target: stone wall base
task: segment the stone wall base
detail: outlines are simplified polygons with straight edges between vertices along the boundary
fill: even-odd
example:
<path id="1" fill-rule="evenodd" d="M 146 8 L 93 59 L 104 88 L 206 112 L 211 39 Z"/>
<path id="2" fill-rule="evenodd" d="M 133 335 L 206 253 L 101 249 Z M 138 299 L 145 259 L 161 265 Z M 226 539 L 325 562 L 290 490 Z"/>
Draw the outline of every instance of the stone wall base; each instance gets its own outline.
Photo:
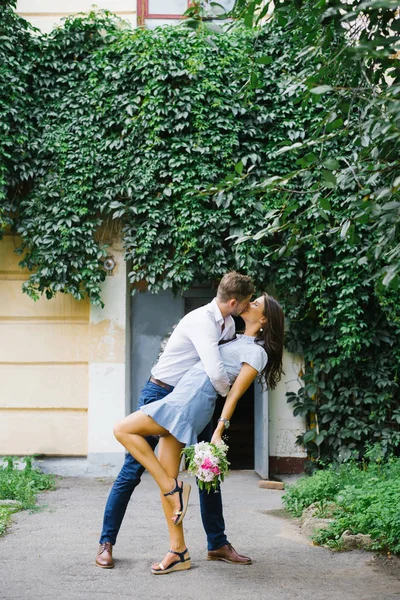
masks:
<path id="1" fill-rule="evenodd" d="M 269 456 L 269 475 L 286 474 L 299 474 L 304 472 L 304 464 L 307 459 L 306 457 L 283 457 Z"/>
<path id="2" fill-rule="evenodd" d="M 45 472 L 62 476 L 81 477 L 111 477 L 115 478 L 118 474 L 125 460 L 125 452 L 119 452 L 117 453 L 91 453 L 86 457 L 43 457 L 35 460 L 35 465 Z"/>
<path id="3" fill-rule="evenodd" d="M 116 453 L 89 453 L 87 457 L 44 457 L 35 461 L 36 465 L 45 472 L 65 476 L 109 477 L 116 477 L 122 467 L 125 457 L 123 452 Z M 304 464 L 307 459 L 306 457 L 269 457 L 269 475 L 272 476 L 280 474 L 300 474 L 304 472 Z"/>

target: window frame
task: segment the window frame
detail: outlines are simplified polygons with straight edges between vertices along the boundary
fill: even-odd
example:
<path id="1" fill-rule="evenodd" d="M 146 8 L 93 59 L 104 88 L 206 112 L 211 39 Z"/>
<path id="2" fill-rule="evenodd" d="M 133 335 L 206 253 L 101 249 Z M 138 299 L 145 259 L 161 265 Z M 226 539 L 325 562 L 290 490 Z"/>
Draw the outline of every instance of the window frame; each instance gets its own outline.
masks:
<path id="1" fill-rule="evenodd" d="M 168 19 L 172 20 L 184 18 L 182 14 L 173 14 L 151 13 L 149 11 L 149 0 L 137 0 L 137 20 L 139 26 L 143 26 L 146 19 Z M 191 3 L 190 0 L 187 0 L 187 8 L 189 8 Z"/>

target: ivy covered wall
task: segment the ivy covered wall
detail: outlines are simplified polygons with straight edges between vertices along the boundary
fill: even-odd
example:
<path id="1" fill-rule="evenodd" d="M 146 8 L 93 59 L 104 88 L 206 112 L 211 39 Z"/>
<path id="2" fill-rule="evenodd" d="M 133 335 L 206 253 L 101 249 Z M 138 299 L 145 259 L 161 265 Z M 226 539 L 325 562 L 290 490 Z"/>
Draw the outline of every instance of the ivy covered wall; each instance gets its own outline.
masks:
<path id="1" fill-rule="evenodd" d="M 11 7 L 1 7 L 0 178 L 2 201 L 0 216 L 2 227 L 11 226 L 23 239 L 24 264 L 33 272 L 23 289 L 34 299 L 43 292 L 50 298 L 59 291 L 80 298 L 88 295 L 93 303 L 101 303 L 100 285 L 105 276 L 103 261 L 106 252 L 101 231 L 117 222 L 131 267 L 131 283 L 146 279 L 152 291 L 169 288 L 179 291 L 199 280 L 215 278 L 233 267 L 253 276 L 259 287 L 274 290 L 284 305 L 288 322 L 287 348 L 305 355 L 304 389 L 293 398 L 296 413 L 308 416 L 310 429 L 300 438 L 314 458 L 338 459 L 362 452 L 367 442 L 379 441 L 388 449 L 399 447 L 400 419 L 398 380 L 400 318 L 394 291 L 381 289 L 371 277 L 368 263 L 359 260 L 363 245 L 377 234 L 361 223 L 356 235 L 343 236 L 339 244 L 332 248 L 326 226 L 333 215 L 344 215 L 351 185 L 336 189 L 327 202 L 321 197 L 332 188 L 337 166 L 331 154 L 346 154 L 342 140 L 334 137 L 318 150 L 320 161 L 327 160 L 321 178 L 313 180 L 306 168 L 316 155 L 307 147 L 295 156 L 279 151 L 285 146 L 309 139 L 325 118 L 329 135 L 338 127 L 329 98 L 289 91 L 288 78 L 296 74 L 295 54 L 304 42 L 299 29 L 278 18 L 258 32 L 239 29 L 220 35 L 180 28 L 133 31 L 111 15 L 102 12 L 73 18 L 47 36 L 32 35 L 24 22 L 16 17 Z M 280 219 L 303 232 L 306 240 L 297 248 L 294 236 L 286 240 L 284 230 L 268 236 L 256 233 L 279 212 Z M 259 181 L 292 173 L 294 167 L 302 171 L 300 180 L 287 182 L 287 189 L 260 191 Z M 358 120 L 360 107 L 342 107 L 348 118 Z M 287 203 L 288 189 L 299 201 Z M 331 44 L 342 43 L 338 34 Z"/>

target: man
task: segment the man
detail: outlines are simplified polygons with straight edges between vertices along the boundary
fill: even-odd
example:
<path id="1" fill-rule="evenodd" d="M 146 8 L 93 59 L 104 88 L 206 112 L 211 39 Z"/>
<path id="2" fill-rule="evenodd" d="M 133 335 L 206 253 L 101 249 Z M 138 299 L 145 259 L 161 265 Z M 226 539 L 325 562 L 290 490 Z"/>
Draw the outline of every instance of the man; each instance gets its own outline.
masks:
<path id="1" fill-rule="evenodd" d="M 224 275 L 218 287 L 217 296 L 212 302 L 189 313 L 181 320 L 173 332 L 160 359 L 153 368 L 149 380 L 142 390 L 138 407 L 160 399 L 168 395 L 186 372 L 200 359 L 216 391 L 224 397 L 228 394 L 230 383 L 219 353 L 218 343 L 233 338 L 235 334 L 235 326 L 232 315 L 239 316 L 247 307 L 254 292 L 254 287 L 250 278 L 235 272 L 231 272 Z M 124 464 L 114 483 L 106 504 L 99 550 L 96 559 L 96 565 L 102 568 L 114 568 L 112 549 L 115 543 L 126 509 L 133 491 L 140 482 L 144 468 L 128 453 Z M 199 490 L 202 522 L 207 536 L 208 550 L 208 560 L 220 560 L 236 564 L 252 564 L 249 557 L 239 555 L 227 540 L 223 515 L 221 494 L 219 488 L 217 493 L 211 494 Z M 212 434 L 211 422 L 198 438 L 209 442 Z M 158 438 L 148 437 L 147 440 L 153 449 L 157 446 Z"/>

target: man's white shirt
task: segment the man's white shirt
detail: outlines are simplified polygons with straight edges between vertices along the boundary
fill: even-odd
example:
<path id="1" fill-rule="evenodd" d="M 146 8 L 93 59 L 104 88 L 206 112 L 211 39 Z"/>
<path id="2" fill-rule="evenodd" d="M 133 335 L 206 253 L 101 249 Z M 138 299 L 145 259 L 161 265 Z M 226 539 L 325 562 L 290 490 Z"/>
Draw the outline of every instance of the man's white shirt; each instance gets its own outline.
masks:
<path id="1" fill-rule="evenodd" d="M 226 396 L 230 387 L 229 379 L 219 353 L 218 343 L 222 340 L 232 339 L 235 334 L 235 324 L 231 315 L 224 319 L 215 298 L 212 302 L 185 315 L 175 328 L 159 360 L 151 371 L 153 377 L 174 387 L 186 372 L 200 359 L 213 386 L 220 395 Z"/>

